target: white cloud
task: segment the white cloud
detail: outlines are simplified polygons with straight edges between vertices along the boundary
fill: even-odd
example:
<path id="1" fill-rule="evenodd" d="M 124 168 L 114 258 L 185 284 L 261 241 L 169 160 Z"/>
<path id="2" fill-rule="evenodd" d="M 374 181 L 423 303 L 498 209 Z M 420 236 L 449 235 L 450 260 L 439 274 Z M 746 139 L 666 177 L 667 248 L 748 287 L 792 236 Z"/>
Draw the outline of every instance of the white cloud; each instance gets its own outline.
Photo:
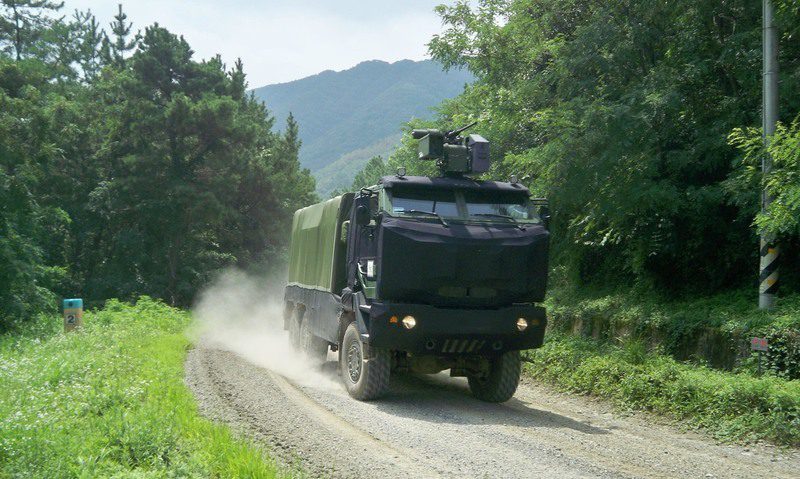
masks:
<path id="1" fill-rule="evenodd" d="M 339 70 L 348 68 L 364 60 L 377 59 L 392 61 L 407 59 L 419 60 L 427 57 L 426 44 L 434 33 L 440 32 L 440 21 L 431 9 L 441 1 L 431 0 L 369 2 L 370 9 L 358 9 L 359 2 L 347 1 L 333 2 L 315 1 L 289 2 L 283 1 L 263 2 L 233 1 L 224 6 L 218 1 L 175 1 L 138 0 L 124 3 L 124 9 L 137 29 L 156 22 L 177 34 L 182 34 L 202 59 L 219 53 L 229 65 L 241 56 L 251 87 L 297 79 L 328 69 Z M 65 10 L 91 8 L 102 25 L 107 26 L 116 11 L 116 1 L 85 0 L 66 0 Z M 377 8 L 377 3 L 384 3 L 386 8 Z"/>

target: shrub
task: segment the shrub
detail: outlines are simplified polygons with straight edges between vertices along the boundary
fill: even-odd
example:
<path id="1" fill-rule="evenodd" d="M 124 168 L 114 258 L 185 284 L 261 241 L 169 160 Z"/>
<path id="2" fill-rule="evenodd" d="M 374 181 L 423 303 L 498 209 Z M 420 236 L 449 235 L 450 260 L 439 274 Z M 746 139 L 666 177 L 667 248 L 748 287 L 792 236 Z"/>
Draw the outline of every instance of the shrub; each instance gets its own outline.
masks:
<path id="1" fill-rule="evenodd" d="M 800 329 L 772 329 L 766 336 L 769 343 L 769 349 L 765 354 L 765 363 L 766 368 L 776 375 L 782 377 L 795 380 L 800 379 Z"/>
<path id="2" fill-rule="evenodd" d="M 609 398 L 619 407 L 646 410 L 666 415 L 691 426 L 704 428 L 717 438 L 724 440 L 751 440 L 766 439 L 780 444 L 800 446 L 800 382 L 771 376 L 759 378 L 743 373 L 732 373 L 715 370 L 702 366 L 678 362 L 670 357 L 651 352 L 643 353 L 637 345 L 632 350 L 587 339 L 555 334 L 550 336 L 543 347 L 526 353 L 526 370 L 528 374 L 556 385 L 562 389 Z"/>
<path id="3" fill-rule="evenodd" d="M 748 360 L 750 337 L 755 336 L 774 337 L 776 347 L 770 363 L 772 371 L 786 378 L 797 378 L 798 331 L 800 331 L 800 294 L 792 294 L 781 297 L 776 310 L 766 311 L 757 309 L 754 290 L 740 290 L 689 299 L 665 299 L 652 292 L 620 289 L 604 290 L 589 287 L 579 288 L 562 287 L 551 291 L 548 301 L 549 330 L 561 333 L 573 333 L 622 344 L 636 343 L 625 348 L 634 357 L 641 356 L 642 348 L 656 348 L 678 360 L 690 360 L 717 368 L 755 371 L 755 363 Z"/>

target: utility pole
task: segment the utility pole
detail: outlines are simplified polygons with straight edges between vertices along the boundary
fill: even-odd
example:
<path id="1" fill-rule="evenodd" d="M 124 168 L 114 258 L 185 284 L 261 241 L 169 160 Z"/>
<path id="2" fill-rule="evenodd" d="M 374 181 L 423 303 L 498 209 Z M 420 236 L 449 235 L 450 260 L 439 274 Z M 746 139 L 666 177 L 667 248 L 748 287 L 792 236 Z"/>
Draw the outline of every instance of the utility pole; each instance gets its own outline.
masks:
<path id="1" fill-rule="evenodd" d="M 763 0 L 763 125 L 764 144 L 766 149 L 772 136 L 775 132 L 778 118 L 778 42 L 777 33 L 774 21 L 774 8 L 772 0 Z M 771 309 L 775 303 L 778 286 L 778 265 L 779 251 L 773 234 L 761 233 L 760 242 L 759 309 Z M 762 173 L 765 179 L 772 169 L 772 159 L 769 153 L 765 152 L 762 161 Z M 761 196 L 761 212 L 766 213 L 772 200 L 765 186 Z"/>

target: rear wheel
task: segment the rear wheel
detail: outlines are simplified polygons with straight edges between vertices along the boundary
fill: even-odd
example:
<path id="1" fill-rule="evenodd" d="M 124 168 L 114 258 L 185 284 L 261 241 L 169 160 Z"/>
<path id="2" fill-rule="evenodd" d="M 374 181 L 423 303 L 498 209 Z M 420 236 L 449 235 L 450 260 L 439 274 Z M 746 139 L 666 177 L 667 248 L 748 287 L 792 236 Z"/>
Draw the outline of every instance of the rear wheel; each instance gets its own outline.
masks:
<path id="1" fill-rule="evenodd" d="M 476 375 L 467 376 L 470 389 L 474 396 L 483 401 L 496 403 L 508 401 L 514 394 L 518 386 L 521 372 L 521 363 L 520 356 L 518 351 L 510 351 L 490 360 L 490 365 L 488 373 L 480 376 Z"/>
<path id="2" fill-rule="evenodd" d="M 328 342 L 314 335 L 311 330 L 308 315 L 304 315 L 300 323 L 300 349 L 311 361 L 324 362 L 327 356 Z"/>
<path id="3" fill-rule="evenodd" d="M 303 309 L 296 305 L 290 317 L 288 326 L 290 345 L 296 350 L 300 350 L 301 344 L 300 324 L 303 314 Z"/>
<path id="4" fill-rule="evenodd" d="M 388 391 L 391 365 L 391 358 L 389 350 L 371 348 L 363 343 L 354 323 L 350 323 L 346 329 L 339 353 L 340 374 L 348 392 L 353 398 L 360 400 L 368 400 L 375 399 L 383 395 Z"/>

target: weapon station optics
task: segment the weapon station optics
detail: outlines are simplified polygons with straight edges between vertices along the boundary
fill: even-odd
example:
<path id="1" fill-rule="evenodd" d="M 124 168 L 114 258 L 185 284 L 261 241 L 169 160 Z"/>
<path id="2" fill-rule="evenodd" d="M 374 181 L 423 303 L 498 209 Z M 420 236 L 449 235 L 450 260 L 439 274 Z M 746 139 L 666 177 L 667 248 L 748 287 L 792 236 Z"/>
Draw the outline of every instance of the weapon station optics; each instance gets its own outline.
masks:
<path id="1" fill-rule="evenodd" d="M 443 176 L 463 176 L 464 174 L 481 173 L 488 171 L 490 165 L 489 152 L 489 142 L 478 134 L 471 134 L 466 137 L 461 137 L 460 134 L 478 122 L 473 123 L 453 131 L 445 132 L 435 129 L 418 129 L 412 130 L 412 137 L 419 140 L 419 160 L 435 160 Z"/>

